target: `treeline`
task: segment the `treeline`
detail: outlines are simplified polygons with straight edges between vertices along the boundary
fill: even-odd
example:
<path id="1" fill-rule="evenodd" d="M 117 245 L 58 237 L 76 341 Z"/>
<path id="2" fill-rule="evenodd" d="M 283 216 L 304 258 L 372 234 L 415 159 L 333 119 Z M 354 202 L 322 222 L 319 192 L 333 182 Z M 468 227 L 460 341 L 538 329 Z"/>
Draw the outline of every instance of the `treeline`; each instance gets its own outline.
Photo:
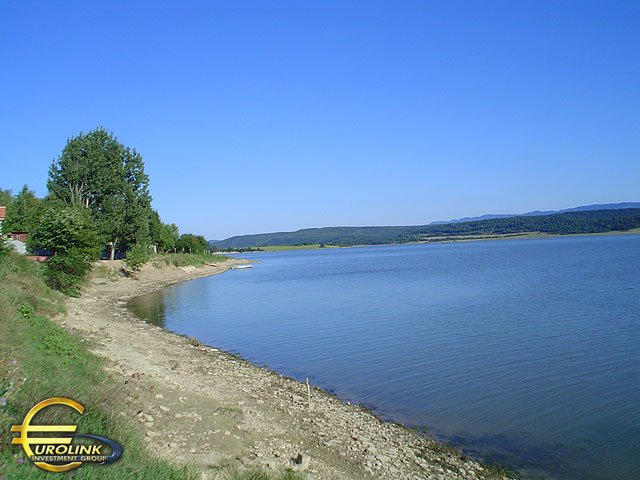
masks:
<path id="1" fill-rule="evenodd" d="M 539 216 L 524 217 L 522 216 L 457 223 L 445 225 L 431 225 L 420 228 L 407 237 L 408 241 L 425 237 L 435 237 L 479 235 L 506 235 L 527 232 L 537 232 L 562 235 L 571 234 L 600 233 L 614 231 L 622 231 L 640 227 L 640 209 L 612 209 L 608 210 L 578 211 Z"/>
<path id="2" fill-rule="evenodd" d="M 209 241 L 209 247 L 212 252 L 221 253 L 242 253 L 261 252 L 265 249 L 258 247 L 233 248 L 217 247 L 215 241 Z"/>
<path id="3" fill-rule="evenodd" d="M 579 234 L 629 230 L 640 227 L 640 208 L 617 209 L 570 212 L 538 216 L 520 216 L 446 224 L 415 226 L 351 227 L 334 227 L 303 229 L 293 232 L 282 232 L 263 234 L 238 236 L 214 243 L 217 248 L 243 248 L 265 246 L 322 244 L 347 246 L 404 243 L 420 241 L 441 241 L 451 237 L 471 237 L 501 235 L 512 235 L 530 232 L 538 232 L 550 234 Z"/>
<path id="4" fill-rule="evenodd" d="M 123 257 L 131 268 L 137 269 L 149 259 L 151 251 L 201 253 L 209 250 L 208 242 L 202 235 L 180 234 L 177 225 L 162 222 L 159 213 L 152 208 L 152 198 L 149 191 L 149 177 L 145 172 L 142 157 L 135 149 L 122 145 L 113 134 L 101 127 L 86 134 L 82 133 L 68 140 L 62 152 L 50 167 L 47 185 L 48 194 L 40 199 L 26 186 L 15 196 L 8 190 L 0 190 L 0 205 L 7 206 L 6 219 L 2 227 L 3 233 L 22 231 L 29 233 L 28 248 L 31 252 L 52 255 L 44 267 L 44 274 L 50 286 L 72 295 L 77 295 L 80 282 L 90 267 L 92 261 L 101 257 L 113 259 Z"/>

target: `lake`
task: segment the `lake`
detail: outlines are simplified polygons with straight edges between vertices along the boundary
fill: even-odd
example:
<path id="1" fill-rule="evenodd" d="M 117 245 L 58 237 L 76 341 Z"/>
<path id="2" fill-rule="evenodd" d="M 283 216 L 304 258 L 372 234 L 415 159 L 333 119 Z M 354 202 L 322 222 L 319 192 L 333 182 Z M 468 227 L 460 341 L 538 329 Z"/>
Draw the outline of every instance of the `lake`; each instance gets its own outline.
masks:
<path id="1" fill-rule="evenodd" d="M 530 478 L 628 480 L 640 477 L 640 235 L 613 235 L 291 251 L 237 255 L 257 261 L 253 268 L 182 283 L 132 301 L 130 307 L 141 317 L 176 332 L 192 336 L 284 374 L 328 389 L 343 399 L 368 406 L 383 418 L 397 421 L 458 446 L 473 456 L 510 466 Z"/>

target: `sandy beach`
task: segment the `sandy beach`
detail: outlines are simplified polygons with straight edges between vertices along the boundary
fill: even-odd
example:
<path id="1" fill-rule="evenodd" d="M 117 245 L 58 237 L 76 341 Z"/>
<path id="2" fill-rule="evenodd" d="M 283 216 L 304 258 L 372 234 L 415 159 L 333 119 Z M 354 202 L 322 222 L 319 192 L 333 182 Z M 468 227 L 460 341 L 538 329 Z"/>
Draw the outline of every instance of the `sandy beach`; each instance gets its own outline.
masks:
<path id="1" fill-rule="evenodd" d="M 231 259 L 218 264 L 199 267 L 176 267 L 147 265 L 132 277 L 119 274 L 120 262 L 101 262 L 100 275 L 91 280 L 80 298 L 68 299 L 66 314 L 55 319 L 59 324 L 88 341 L 92 352 L 105 359 L 106 372 L 123 387 L 114 393 L 113 401 L 123 404 L 121 414 L 139 422 L 150 450 L 163 458 L 179 464 L 192 464 L 202 471 L 202 479 L 216 479 L 219 463 L 281 471 L 288 468 L 304 472 L 308 479 L 507 479 L 504 474 L 465 457 L 458 452 L 429 439 L 421 437 L 399 425 L 381 421 L 363 408 L 343 403 L 332 395 L 312 387 L 310 398 L 306 385 L 250 363 L 235 356 L 138 320 L 126 307 L 128 300 L 175 283 L 221 273 L 244 260 Z"/>

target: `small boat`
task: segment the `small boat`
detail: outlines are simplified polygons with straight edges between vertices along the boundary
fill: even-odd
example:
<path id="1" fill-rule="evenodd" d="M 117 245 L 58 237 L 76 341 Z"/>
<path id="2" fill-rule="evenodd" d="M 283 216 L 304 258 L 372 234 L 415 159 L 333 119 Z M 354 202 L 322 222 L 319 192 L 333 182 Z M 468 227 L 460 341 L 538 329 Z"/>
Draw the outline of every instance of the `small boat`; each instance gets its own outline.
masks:
<path id="1" fill-rule="evenodd" d="M 230 268 L 232 269 L 246 269 L 251 268 L 254 266 L 251 264 L 242 264 L 238 265 L 235 265 Z"/>

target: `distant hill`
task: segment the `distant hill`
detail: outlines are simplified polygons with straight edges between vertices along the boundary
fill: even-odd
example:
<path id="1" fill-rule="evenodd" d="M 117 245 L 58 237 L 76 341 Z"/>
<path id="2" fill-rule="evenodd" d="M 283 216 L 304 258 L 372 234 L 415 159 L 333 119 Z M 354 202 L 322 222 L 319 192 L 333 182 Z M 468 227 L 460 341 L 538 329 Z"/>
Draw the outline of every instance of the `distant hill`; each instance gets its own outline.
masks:
<path id="1" fill-rule="evenodd" d="M 220 248 L 243 248 L 265 246 L 318 244 L 351 246 L 356 245 L 370 245 L 427 241 L 441 241 L 453 237 L 470 237 L 500 235 L 514 235 L 525 232 L 538 232 L 553 234 L 597 233 L 613 231 L 623 231 L 640 227 L 640 208 L 621 208 L 599 209 L 594 206 L 584 206 L 559 213 L 532 215 L 520 215 L 503 218 L 493 218 L 452 223 L 410 226 L 331 227 L 302 229 L 294 232 L 282 232 L 237 236 L 210 244 Z"/>
<path id="2" fill-rule="evenodd" d="M 558 213 L 581 211 L 606 210 L 633 208 L 640 208 L 640 202 L 619 202 L 621 203 L 600 204 L 596 204 L 571 208 L 562 210 L 552 211 L 533 211 L 521 214 L 487 214 L 475 217 L 465 217 L 457 219 L 453 219 L 448 221 L 435 221 L 430 223 L 430 225 L 435 225 L 473 221 L 501 218 L 509 218 L 517 216 L 535 216 L 550 215 Z"/>

